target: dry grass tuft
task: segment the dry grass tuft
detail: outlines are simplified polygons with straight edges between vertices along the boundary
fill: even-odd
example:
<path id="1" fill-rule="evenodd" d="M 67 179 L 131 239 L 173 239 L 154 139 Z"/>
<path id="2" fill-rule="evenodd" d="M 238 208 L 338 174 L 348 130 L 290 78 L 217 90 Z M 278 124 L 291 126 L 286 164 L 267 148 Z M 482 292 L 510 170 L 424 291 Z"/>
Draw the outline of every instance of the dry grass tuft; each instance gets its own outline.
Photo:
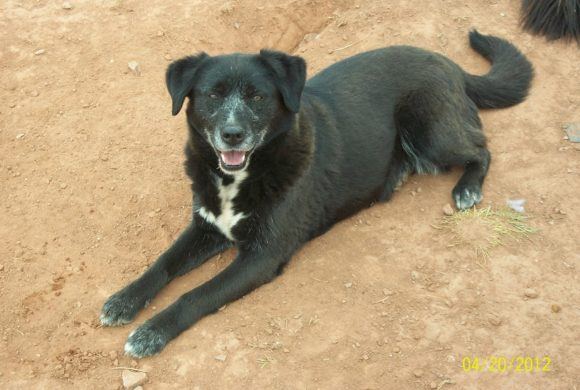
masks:
<path id="1" fill-rule="evenodd" d="M 439 224 L 432 227 L 447 232 L 452 236 L 450 247 L 459 245 L 471 247 L 474 249 L 477 255 L 486 259 L 489 255 L 489 251 L 495 247 L 502 245 L 508 240 L 520 241 L 524 239 L 529 240 L 531 235 L 537 231 L 537 229 L 529 225 L 527 216 L 509 209 L 494 210 L 490 207 L 482 208 L 475 208 L 455 213 L 451 216 L 445 216 Z"/>

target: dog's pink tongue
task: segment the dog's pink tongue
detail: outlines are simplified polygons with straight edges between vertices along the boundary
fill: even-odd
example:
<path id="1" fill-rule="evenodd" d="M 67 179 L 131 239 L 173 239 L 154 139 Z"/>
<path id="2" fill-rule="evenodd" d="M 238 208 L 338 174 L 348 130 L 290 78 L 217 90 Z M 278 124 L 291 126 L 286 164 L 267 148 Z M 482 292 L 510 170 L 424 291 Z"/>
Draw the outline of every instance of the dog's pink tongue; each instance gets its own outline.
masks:
<path id="1" fill-rule="evenodd" d="M 221 152 L 221 156 L 225 164 L 233 166 L 237 165 L 241 165 L 244 162 L 245 158 L 245 152 L 241 151 L 229 151 L 227 152 Z"/>

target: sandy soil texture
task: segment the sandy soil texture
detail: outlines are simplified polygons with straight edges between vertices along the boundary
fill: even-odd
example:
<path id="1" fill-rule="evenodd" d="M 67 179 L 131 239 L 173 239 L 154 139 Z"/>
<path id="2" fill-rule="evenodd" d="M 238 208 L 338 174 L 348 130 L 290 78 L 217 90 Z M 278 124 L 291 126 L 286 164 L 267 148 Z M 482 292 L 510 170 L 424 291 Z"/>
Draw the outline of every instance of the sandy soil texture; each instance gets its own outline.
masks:
<path id="1" fill-rule="evenodd" d="M 0 389 L 122 389 L 120 366 L 147 371 L 146 389 L 405 389 L 575 389 L 580 387 L 580 294 L 579 281 L 580 253 L 580 145 L 564 139 L 563 124 L 580 121 L 580 51 L 577 46 L 545 42 L 518 29 L 518 1 L 494 0 L 381 1 L 377 0 L 218 1 L 104 0 L 92 1 L 4 0 L 0 7 Z M 335 61 L 362 51 L 393 44 L 415 45 L 444 53 L 472 73 L 485 74 L 489 65 L 468 47 L 467 33 L 470 27 L 511 39 L 534 62 L 536 76 L 529 100 L 514 108 L 481 112 L 493 159 L 486 185 L 483 206 L 502 207 L 508 199 L 523 199 L 530 224 L 539 230 L 530 240 L 506 241 L 483 257 L 468 246 L 456 243 L 446 231 L 437 229 L 460 171 L 433 177 L 412 177 L 389 203 L 377 205 L 343 222 L 299 251 L 282 277 L 203 320 L 170 344 L 161 355 L 135 362 L 124 356 L 121 349 L 130 331 L 185 292 L 220 271 L 234 255 L 230 250 L 195 272 L 176 280 L 130 325 L 115 329 L 100 328 L 97 319 L 104 299 L 141 273 L 172 241 L 190 218 L 191 195 L 182 164 L 186 133 L 183 115 L 172 117 L 163 77 L 170 60 L 202 50 L 214 54 L 270 47 L 301 55 L 308 61 L 310 75 Z M 462 358 L 491 356 L 551 358 L 550 372 L 518 373 L 464 372 Z M 460 226 L 459 233 L 485 240 L 490 228 L 476 224 Z M 127 68 L 130 61 L 139 62 L 139 76 Z"/>

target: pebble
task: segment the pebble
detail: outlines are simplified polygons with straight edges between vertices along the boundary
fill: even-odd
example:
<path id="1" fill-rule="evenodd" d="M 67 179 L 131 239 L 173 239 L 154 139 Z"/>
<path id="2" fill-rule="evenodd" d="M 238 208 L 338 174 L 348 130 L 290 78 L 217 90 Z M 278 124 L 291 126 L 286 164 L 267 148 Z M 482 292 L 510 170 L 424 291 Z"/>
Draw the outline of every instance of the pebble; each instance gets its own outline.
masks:
<path id="1" fill-rule="evenodd" d="M 62 9 L 69 10 L 71 10 L 73 7 L 71 3 L 67 1 L 62 4 Z"/>
<path id="2" fill-rule="evenodd" d="M 561 310 L 561 306 L 557 304 L 552 304 L 551 307 L 551 311 L 554 313 L 559 313 Z M 3 266 L 0 266 L 0 270 L 4 269 L 3 268 Z"/>
<path id="3" fill-rule="evenodd" d="M 400 347 L 396 346 L 393 348 L 393 352 L 395 353 L 399 353 L 401 351 Z"/>
<path id="4" fill-rule="evenodd" d="M 433 389 L 437 389 L 438 386 L 437 383 L 433 382 L 430 383 L 430 388 Z"/>
<path id="5" fill-rule="evenodd" d="M 172 60 L 172 56 L 168 54 L 165 54 L 164 56 L 165 60 L 170 61 Z"/>
<path id="6" fill-rule="evenodd" d="M 136 75 L 139 76 L 141 73 L 140 66 L 138 62 L 136 61 L 129 61 L 128 64 L 129 69 Z"/>
<path id="7" fill-rule="evenodd" d="M 16 135 L 16 139 L 21 139 L 26 135 L 23 133 L 19 133 L 21 134 Z"/>
<path id="8" fill-rule="evenodd" d="M 413 371 L 413 375 L 418 378 L 421 378 L 419 377 L 423 376 L 423 371 L 421 369 L 417 369 Z"/>
<path id="9" fill-rule="evenodd" d="M 0 264 L 0 271 L 3 271 L 5 266 L 2 264 Z"/>
<path id="10" fill-rule="evenodd" d="M 525 297 L 533 299 L 538 297 L 539 295 L 537 291 L 535 289 L 531 288 L 526 288 L 524 291 L 524 293 Z"/>
<path id="11" fill-rule="evenodd" d="M 41 55 L 45 53 L 45 49 L 39 49 L 35 51 L 34 50 L 34 55 Z"/>
<path id="12" fill-rule="evenodd" d="M 442 211 L 444 215 L 448 216 L 452 216 L 455 212 L 452 206 L 449 203 L 444 206 L 443 205 Z"/>
<path id="13" fill-rule="evenodd" d="M 122 370 L 122 377 L 123 387 L 126 389 L 133 389 L 138 386 L 144 383 L 147 379 L 147 374 L 143 372 L 135 372 L 128 370 Z"/>
<path id="14" fill-rule="evenodd" d="M 496 316 L 492 316 L 488 318 L 491 325 L 497 326 L 501 325 L 502 321 L 501 318 L 495 317 Z"/>
<path id="15" fill-rule="evenodd" d="M 36 90 L 34 90 L 30 92 L 30 95 L 33 97 L 37 97 L 39 96 L 39 92 Z"/>
<path id="16" fill-rule="evenodd" d="M 214 357 L 215 360 L 223 362 L 226 360 L 226 355 L 225 355 L 221 354 L 223 355 L 218 355 Z"/>
<path id="17" fill-rule="evenodd" d="M 347 282 L 349 283 L 345 283 L 344 286 L 347 288 L 351 288 L 353 284 L 352 282 Z"/>
<path id="18" fill-rule="evenodd" d="M 130 363 L 131 367 L 136 368 L 138 366 L 138 362 L 136 360 L 132 360 Z"/>

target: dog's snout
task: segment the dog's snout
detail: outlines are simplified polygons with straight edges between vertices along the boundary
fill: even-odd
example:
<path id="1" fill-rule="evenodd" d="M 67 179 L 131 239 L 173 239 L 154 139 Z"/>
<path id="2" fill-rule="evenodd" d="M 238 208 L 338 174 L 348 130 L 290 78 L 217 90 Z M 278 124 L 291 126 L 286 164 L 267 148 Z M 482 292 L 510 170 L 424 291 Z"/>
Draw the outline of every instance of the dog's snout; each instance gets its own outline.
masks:
<path id="1" fill-rule="evenodd" d="M 233 127 L 229 126 L 231 127 L 226 127 L 222 130 L 221 134 L 222 140 L 230 146 L 234 146 L 240 144 L 243 140 L 245 136 L 244 131 L 238 127 Z"/>

